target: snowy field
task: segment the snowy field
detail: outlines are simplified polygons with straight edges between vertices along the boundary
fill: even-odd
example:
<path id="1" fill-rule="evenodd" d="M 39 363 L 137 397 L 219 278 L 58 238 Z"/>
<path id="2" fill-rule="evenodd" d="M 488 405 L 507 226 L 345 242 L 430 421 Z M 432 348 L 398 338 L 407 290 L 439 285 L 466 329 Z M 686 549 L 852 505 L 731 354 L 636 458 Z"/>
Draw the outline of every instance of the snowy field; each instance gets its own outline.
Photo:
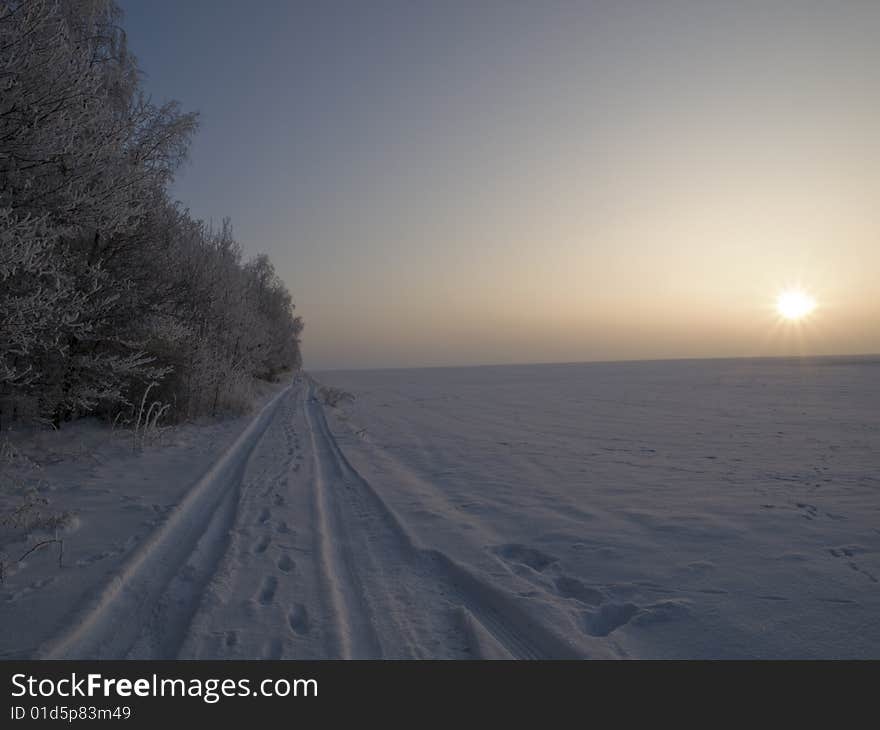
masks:
<path id="1" fill-rule="evenodd" d="M 880 656 L 880 359 L 851 359 L 694 361 L 314 373 L 270 394 L 252 418 L 178 430 L 137 454 L 120 437 L 88 421 L 19 445 L 40 467 L 41 493 L 75 517 L 62 529 L 64 556 L 61 567 L 53 544 L 10 568 L 0 588 L 0 653 L 3 657 L 260 658 L 816 658 Z M 340 388 L 356 396 L 331 408 L 324 385 Z M 2 546 L 8 556 L 40 538 L 31 534 L 21 544 Z"/>
<path id="2" fill-rule="evenodd" d="M 880 359 L 694 361 L 331 373 L 318 377 L 359 396 L 347 422 L 332 421 L 347 457 L 419 539 L 477 570 L 482 579 L 505 587 L 518 603 L 588 655 L 655 658 L 880 657 Z"/>

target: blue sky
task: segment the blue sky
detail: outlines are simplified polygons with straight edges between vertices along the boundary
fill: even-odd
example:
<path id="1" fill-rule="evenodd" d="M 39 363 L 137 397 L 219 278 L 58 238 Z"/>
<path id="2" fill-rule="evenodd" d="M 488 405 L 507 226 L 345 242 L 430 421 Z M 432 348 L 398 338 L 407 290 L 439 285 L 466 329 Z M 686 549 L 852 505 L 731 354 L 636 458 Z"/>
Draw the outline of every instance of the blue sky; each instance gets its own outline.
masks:
<path id="1" fill-rule="evenodd" d="M 229 217 L 247 253 L 269 253 L 306 319 L 304 354 L 309 368 L 880 351 L 880 308 L 872 272 L 878 271 L 878 128 L 880 4 L 865 2 L 586 2 L 315 2 L 122 0 L 130 48 L 138 56 L 150 94 L 201 112 L 201 129 L 173 193 L 201 219 Z M 789 285 L 806 288 L 819 302 L 813 321 L 791 326 L 778 322 L 772 301 Z"/>

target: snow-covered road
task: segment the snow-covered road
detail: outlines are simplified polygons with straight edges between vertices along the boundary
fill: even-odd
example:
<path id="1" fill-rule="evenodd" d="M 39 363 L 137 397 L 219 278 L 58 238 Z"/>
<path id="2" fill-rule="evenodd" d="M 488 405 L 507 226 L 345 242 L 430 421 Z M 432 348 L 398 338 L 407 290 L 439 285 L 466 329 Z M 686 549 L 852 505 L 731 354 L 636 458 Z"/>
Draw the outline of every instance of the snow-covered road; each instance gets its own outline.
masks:
<path id="1" fill-rule="evenodd" d="M 527 609 L 516 596 L 441 552 L 419 544 L 366 479 L 353 468 L 341 451 L 310 381 L 301 381 L 277 396 L 123 567 L 106 588 L 82 608 L 71 625 L 43 645 L 38 655 L 45 658 L 500 658 L 584 657 L 605 652 L 558 630 L 543 616 Z"/>

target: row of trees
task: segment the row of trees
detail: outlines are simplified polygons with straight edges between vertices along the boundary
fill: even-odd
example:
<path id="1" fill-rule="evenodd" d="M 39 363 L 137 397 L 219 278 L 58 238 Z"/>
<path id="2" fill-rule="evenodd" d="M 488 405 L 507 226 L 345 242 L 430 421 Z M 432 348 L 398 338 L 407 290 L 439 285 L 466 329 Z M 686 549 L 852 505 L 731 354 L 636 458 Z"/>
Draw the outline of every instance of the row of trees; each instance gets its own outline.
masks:
<path id="1" fill-rule="evenodd" d="M 132 407 L 152 384 L 151 398 L 162 398 L 179 419 L 247 406 L 252 378 L 276 378 L 280 372 L 300 367 L 299 338 L 302 328 L 287 290 L 264 255 L 245 262 L 227 221 L 217 230 L 196 219 L 169 198 L 168 187 L 197 127 L 197 115 L 182 112 L 176 102 L 157 106 L 142 93 L 136 61 L 128 51 L 114 0 L 0 0 L 0 427 L 13 418 L 40 418 L 58 424 L 74 416 L 97 411 L 111 416 Z"/>

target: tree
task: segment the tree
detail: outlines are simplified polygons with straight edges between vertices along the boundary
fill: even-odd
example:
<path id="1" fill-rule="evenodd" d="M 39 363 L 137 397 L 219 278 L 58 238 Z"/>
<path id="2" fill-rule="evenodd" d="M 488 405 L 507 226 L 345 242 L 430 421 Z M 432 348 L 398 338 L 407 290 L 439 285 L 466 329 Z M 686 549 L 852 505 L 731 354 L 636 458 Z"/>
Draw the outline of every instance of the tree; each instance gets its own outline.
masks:
<path id="1" fill-rule="evenodd" d="M 125 407 L 152 383 L 179 405 L 181 415 L 216 412 L 233 403 L 228 394 L 254 376 L 273 377 L 283 368 L 299 367 L 298 337 L 303 325 L 294 315 L 290 296 L 265 256 L 245 265 L 228 221 L 215 232 L 169 200 L 167 189 L 197 127 L 197 115 L 183 112 L 175 101 L 157 107 L 142 93 L 136 61 L 127 49 L 120 11 L 112 0 L 0 0 L 0 412 L 25 413 L 59 424 L 77 414 Z"/>

